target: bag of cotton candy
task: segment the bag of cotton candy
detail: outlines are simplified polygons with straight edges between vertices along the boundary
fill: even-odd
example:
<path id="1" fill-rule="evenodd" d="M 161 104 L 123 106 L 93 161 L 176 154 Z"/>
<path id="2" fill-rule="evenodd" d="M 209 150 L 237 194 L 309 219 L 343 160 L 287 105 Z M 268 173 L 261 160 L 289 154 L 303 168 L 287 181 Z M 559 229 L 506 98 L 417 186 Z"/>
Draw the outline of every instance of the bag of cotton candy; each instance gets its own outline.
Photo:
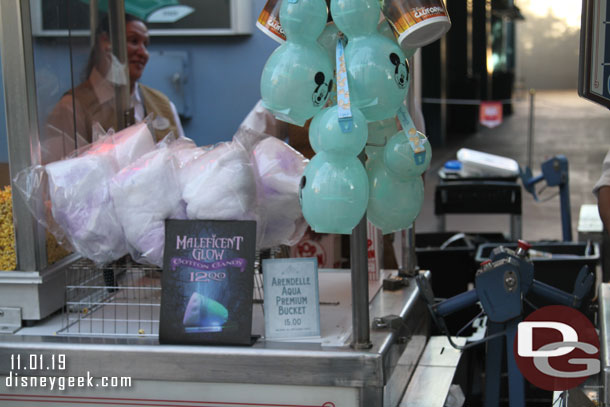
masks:
<path id="1" fill-rule="evenodd" d="M 73 154 L 71 157 L 42 166 L 34 166 L 21 171 L 15 178 L 16 185 L 25 195 L 27 205 L 39 222 L 46 226 L 59 242 L 67 241 L 71 249 L 100 265 L 117 259 L 127 254 L 127 245 L 110 196 L 109 185 L 110 180 L 121 168 L 155 148 L 152 136 L 145 123 L 140 123 L 115 134 L 109 134 Z M 50 219 L 46 214 L 42 208 L 50 208 Z"/>
<path id="2" fill-rule="evenodd" d="M 300 180 L 308 161 L 304 156 L 282 141 L 274 137 L 267 137 L 256 144 L 252 151 L 259 181 L 259 214 L 266 220 L 260 248 L 270 248 L 281 244 L 290 245 L 296 244 L 304 234 L 307 228 L 307 224 L 302 214 L 298 196 Z"/>
<path id="3" fill-rule="evenodd" d="M 99 264 L 110 262 L 127 254 L 126 241 L 110 195 L 110 181 L 118 171 L 127 166 L 143 155 L 155 149 L 154 141 L 146 123 L 139 123 L 114 134 L 102 138 L 78 153 L 77 157 L 52 163 L 46 166 L 46 172 L 49 178 L 49 191 L 53 217 L 66 234 L 72 245 L 79 254 Z"/>
<path id="4" fill-rule="evenodd" d="M 48 164 L 45 168 L 49 178 L 49 188 L 53 218 L 62 229 L 75 250 L 82 256 L 102 264 L 119 258 L 127 253 L 122 230 L 115 213 L 109 193 L 108 180 L 116 173 L 116 162 L 112 156 L 105 154 L 86 154 L 81 156 Z"/>
<path id="5" fill-rule="evenodd" d="M 175 155 L 178 163 L 178 174 L 179 182 L 182 192 L 182 198 L 186 204 L 187 219 L 234 220 L 259 220 L 257 214 L 257 192 L 254 168 L 250 160 L 250 156 L 241 144 L 233 142 L 222 142 L 211 148 L 204 148 L 188 149 L 177 151 Z"/>
<path id="6" fill-rule="evenodd" d="M 144 155 L 117 173 L 110 181 L 110 193 L 119 222 L 123 229 L 130 254 L 136 262 L 145 263 L 162 267 L 165 235 L 165 219 L 186 219 L 186 207 L 182 199 L 173 155 L 180 149 L 194 149 L 195 145 L 193 141 L 182 137 L 181 139 L 161 142 L 157 149 Z"/>
<path id="7" fill-rule="evenodd" d="M 281 127 L 281 122 L 274 118 L 259 100 L 240 125 L 233 139 L 245 147 L 251 154 L 252 160 L 256 168 L 259 205 L 259 219 L 264 220 L 262 224 L 257 225 L 259 249 L 270 248 L 281 244 L 290 245 L 296 244 L 305 233 L 307 224 L 303 217 L 298 198 L 299 184 L 306 165 L 308 161 L 303 155 L 278 138 L 282 136 Z"/>

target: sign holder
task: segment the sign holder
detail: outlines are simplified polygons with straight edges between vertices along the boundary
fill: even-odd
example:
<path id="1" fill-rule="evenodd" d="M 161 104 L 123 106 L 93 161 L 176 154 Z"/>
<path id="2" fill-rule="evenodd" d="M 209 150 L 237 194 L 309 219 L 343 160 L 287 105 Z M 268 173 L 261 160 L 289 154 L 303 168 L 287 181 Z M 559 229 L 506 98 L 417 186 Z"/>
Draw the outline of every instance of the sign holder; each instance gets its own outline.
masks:
<path id="1" fill-rule="evenodd" d="M 307 337 L 320 337 L 320 321 L 318 271 L 317 258 L 277 259 L 263 259 L 264 293 L 265 337 L 269 340 L 277 340 L 281 339 L 288 340 Z"/>

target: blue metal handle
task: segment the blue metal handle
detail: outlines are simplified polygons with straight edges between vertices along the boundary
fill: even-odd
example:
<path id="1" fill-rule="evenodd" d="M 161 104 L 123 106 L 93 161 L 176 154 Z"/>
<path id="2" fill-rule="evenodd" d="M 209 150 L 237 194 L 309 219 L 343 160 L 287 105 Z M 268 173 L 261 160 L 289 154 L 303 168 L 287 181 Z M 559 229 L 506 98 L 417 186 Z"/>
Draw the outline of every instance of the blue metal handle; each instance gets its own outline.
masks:
<path id="1" fill-rule="evenodd" d="M 584 265 L 581 269 L 576 279 L 574 286 L 573 295 L 581 299 L 582 299 L 590 292 L 591 288 L 595 282 L 595 277 L 594 273 L 590 272 L 588 266 Z"/>
<path id="2" fill-rule="evenodd" d="M 519 167 L 520 176 L 524 189 L 530 193 L 531 193 L 535 200 L 537 201 L 539 200 L 535 189 L 535 184 L 543 180 L 545 176 L 541 175 L 534 177 L 530 168 L 526 167 L 524 171 Z"/>
<path id="3" fill-rule="evenodd" d="M 580 303 L 580 299 L 571 294 L 565 292 L 542 282 L 534 280 L 531 288 L 531 292 L 543 297 L 551 302 L 567 306 L 574 307 L 578 307 Z"/>
<path id="4" fill-rule="evenodd" d="M 478 301 L 478 296 L 476 290 L 471 290 L 459 294 L 455 296 L 445 300 L 435 305 L 434 309 L 438 315 L 445 316 L 458 311 L 474 304 Z"/>

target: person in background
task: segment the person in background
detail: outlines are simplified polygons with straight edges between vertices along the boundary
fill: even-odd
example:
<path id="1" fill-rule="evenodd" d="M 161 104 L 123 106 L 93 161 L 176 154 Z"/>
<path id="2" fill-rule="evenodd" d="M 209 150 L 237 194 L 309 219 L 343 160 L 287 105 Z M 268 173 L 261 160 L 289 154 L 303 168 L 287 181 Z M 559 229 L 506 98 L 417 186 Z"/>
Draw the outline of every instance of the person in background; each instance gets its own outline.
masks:
<path id="1" fill-rule="evenodd" d="M 606 230 L 610 230 L 610 150 L 605 157 L 602 168 L 602 173 L 599 180 L 597 182 L 594 187 L 593 192 L 598 197 L 598 208 L 601 220 Z"/>
<path id="2" fill-rule="evenodd" d="M 91 51 L 86 70 L 86 80 L 75 88 L 64 94 L 47 119 L 45 137 L 41 144 L 43 164 L 63 158 L 74 150 L 93 141 L 92 126 L 98 122 L 106 131 L 111 128 L 117 130 L 115 106 L 115 85 L 129 85 L 130 97 L 130 107 L 134 109 L 134 118 L 137 123 L 154 112 L 152 124 L 156 141 L 160 140 L 171 131 L 177 136 L 184 136 L 184 132 L 175 106 L 162 92 L 138 83 L 149 60 L 148 46 L 150 41 L 148 29 L 144 22 L 131 15 L 125 15 L 126 25 L 127 58 L 129 75 L 125 78 L 124 69 L 112 53 L 108 17 L 103 18 L 96 31 L 95 43 Z"/>
<path id="3" fill-rule="evenodd" d="M 597 196 L 598 202 L 598 211 L 603 224 L 601 253 L 602 261 L 602 269 L 603 281 L 606 282 L 610 281 L 610 237 L 609 233 L 610 229 L 610 150 L 604 158 L 602 169 L 602 173 L 599 179 L 593 189 L 593 193 Z"/>

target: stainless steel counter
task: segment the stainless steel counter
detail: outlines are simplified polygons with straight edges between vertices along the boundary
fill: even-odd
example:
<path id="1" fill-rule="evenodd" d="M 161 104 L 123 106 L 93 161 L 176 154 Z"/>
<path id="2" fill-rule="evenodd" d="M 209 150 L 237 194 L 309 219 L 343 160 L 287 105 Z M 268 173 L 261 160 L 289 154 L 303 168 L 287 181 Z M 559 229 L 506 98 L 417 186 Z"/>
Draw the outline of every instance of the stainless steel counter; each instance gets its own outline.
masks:
<path id="1" fill-rule="evenodd" d="M 351 349 L 348 339 L 341 345 L 325 346 L 323 341 L 315 343 L 258 341 L 253 347 L 225 347 L 161 345 L 154 339 L 127 339 L 16 335 L 0 335 L 0 406 L 31 406 L 34 400 L 42 405 L 63 406 L 68 399 L 71 405 L 93 405 L 91 397 L 106 405 L 121 398 L 123 405 L 188 405 L 258 405 L 359 406 L 394 406 L 403 393 L 426 344 L 428 333 L 428 311 L 418 296 L 418 290 L 414 282 L 399 291 L 378 291 L 370 303 L 371 320 L 389 315 L 399 315 L 405 323 L 397 329 L 372 329 L 370 334 L 373 347 L 363 350 Z M 6 376 L 11 373 L 11 355 L 18 355 L 28 359 L 32 354 L 49 361 L 55 355 L 65 355 L 66 369 L 36 370 L 32 375 L 65 376 L 111 376 L 131 377 L 132 385 L 129 389 L 107 388 L 99 391 L 83 388 L 67 389 L 63 392 L 52 392 L 44 388 L 6 388 Z M 21 377 L 31 373 L 18 372 Z"/>

